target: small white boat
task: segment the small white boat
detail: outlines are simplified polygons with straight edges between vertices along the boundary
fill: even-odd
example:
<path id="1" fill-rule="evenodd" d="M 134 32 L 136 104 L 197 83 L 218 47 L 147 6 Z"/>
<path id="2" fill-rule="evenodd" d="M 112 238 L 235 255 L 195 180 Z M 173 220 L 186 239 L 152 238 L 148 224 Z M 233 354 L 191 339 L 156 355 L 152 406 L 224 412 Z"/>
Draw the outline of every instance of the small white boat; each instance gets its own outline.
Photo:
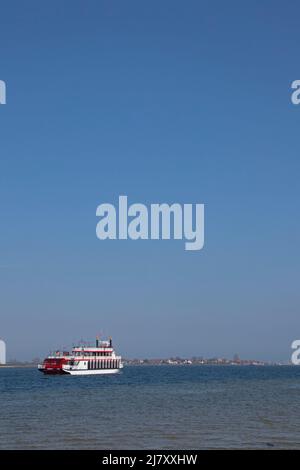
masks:
<path id="1" fill-rule="evenodd" d="M 71 353 L 58 351 L 53 355 L 49 355 L 38 368 L 42 373 L 47 374 L 91 375 L 108 374 L 113 374 L 119 372 L 123 367 L 121 356 L 116 355 L 113 347 L 111 338 L 107 341 L 101 341 L 96 337 L 96 344 L 94 347 L 78 346 L 73 348 Z"/>

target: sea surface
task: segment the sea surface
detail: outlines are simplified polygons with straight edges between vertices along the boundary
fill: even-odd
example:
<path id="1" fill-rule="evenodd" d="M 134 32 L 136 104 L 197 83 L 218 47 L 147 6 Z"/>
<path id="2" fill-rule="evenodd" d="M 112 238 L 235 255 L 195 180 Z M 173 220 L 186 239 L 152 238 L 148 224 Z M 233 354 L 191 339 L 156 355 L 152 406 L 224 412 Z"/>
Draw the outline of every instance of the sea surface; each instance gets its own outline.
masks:
<path id="1" fill-rule="evenodd" d="M 0 449 L 194 449 L 227 448 L 300 448 L 300 367 L 280 366 L 257 366 L 127 366 L 118 375 L 94 376 L 45 376 L 33 368 L 0 368 Z"/>

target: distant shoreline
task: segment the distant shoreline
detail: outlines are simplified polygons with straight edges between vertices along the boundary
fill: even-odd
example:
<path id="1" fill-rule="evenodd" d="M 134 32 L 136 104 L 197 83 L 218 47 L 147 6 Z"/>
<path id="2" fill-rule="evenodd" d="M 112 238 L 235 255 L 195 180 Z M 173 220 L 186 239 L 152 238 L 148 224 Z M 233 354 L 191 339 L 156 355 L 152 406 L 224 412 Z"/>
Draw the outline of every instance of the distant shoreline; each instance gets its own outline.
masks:
<path id="1" fill-rule="evenodd" d="M 124 363 L 125 367 L 163 367 L 168 366 L 172 367 L 176 366 L 181 367 L 195 367 L 193 366 L 202 367 L 270 367 L 274 366 L 278 367 L 287 366 L 294 366 L 294 364 L 288 363 L 266 363 L 258 364 L 232 363 L 228 364 L 220 363 L 222 364 L 212 363 L 203 363 L 205 364 L 197 363 L 192 364 L 180 363 L 175 364 L 165 363 L 134 363 L 128 362 L 130 363 Z M 6 365 L 0 365 L 0 369 L 14 369 L 18 368 L 27 369 L 37 368 L 38 364 L 10 364 Z"/>
<path id="2" fill-rule="evenodd" d="M 16 368 L 36 368 L 37 366 L 37 364 L 7 364 L 5 365 L 1 364 L 0 367 L 0 371 L 1 369 Z"/>

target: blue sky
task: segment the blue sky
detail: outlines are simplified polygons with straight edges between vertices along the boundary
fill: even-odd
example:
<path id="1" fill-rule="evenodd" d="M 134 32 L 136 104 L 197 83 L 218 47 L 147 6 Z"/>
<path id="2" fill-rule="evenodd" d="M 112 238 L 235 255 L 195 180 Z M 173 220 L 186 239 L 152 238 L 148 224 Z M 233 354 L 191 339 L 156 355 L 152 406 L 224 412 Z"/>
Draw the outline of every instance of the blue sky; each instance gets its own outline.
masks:
<path id="1" fill-rule="evenodd" d="M 99 332 L 113 336 L 120 353 L 130 357 L 182 355 L 229 356 L 238 353 L 243 357 L 270 359 L 290 359 L 290 343 L 300 335 L 299 306 L 299 194 L 300 108 L 291 104 L 291 82 L 299 78 L 299 4 L 295 1 L 196 1 L 60 1 L 44 2 L 29 0 L 25 3 L 5 0 L 1 4 L 0 35 L 1 52 L 0 77 L 7 85 L 7 106 L 0 106 L 0 206 L 1 212 L 0 251 L 0 335 L 7 341 L 9 357 L 30 358 L 47 354 L 49 349 L 70 344 L 80 338 L 92 339 Z M 103 202 L 116 203 L 120 194 L 127 194 L 130 202 L 205 203 L 205 248 L 198 252 L 186 252 L 181 241 L 99 241 L 96 237 L 96 207 Z"/>

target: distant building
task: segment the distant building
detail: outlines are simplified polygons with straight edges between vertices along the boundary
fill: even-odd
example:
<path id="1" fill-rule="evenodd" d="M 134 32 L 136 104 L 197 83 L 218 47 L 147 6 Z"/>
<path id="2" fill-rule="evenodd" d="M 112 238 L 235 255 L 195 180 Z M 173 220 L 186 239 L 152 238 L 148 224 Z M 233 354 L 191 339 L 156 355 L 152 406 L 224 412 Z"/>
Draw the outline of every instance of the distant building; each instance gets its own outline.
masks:
<path id="1" fill-rule="evenodd" d="M 5 365 L 6 363 L 6 345 L 4 341 L 2 340 L 0 340 L 0 365 Z"/>
<path id="2" fill-rule="evenodd" d="M 238 354 L 234 354 L 233 359 L 233 361 L 238 363 L 239 361 L 240 363 L 240 359 Z"/>

